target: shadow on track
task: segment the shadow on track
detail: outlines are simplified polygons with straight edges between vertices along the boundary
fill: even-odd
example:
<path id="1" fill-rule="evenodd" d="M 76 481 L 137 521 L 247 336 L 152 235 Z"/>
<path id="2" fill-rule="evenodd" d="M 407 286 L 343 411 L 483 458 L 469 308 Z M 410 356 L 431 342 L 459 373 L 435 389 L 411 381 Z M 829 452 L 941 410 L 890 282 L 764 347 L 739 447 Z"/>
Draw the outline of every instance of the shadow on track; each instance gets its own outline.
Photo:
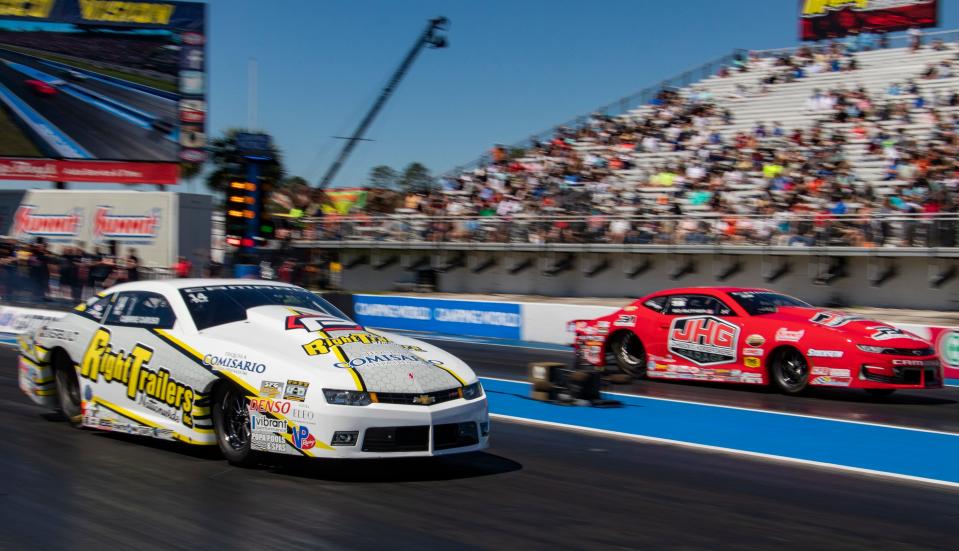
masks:
<path id="1" fill-rule="evenodd" d="M 325 481 L 363 483 L 383 483 L 445 481 L 498 475 L 518 471 L 523 468 L 520 463 L 501 456 L 485 452 L 475 452 L 466 454 L 428 458 L 364 459 L 355 460 L 333 459 L 308 459 L 278 456 L 269 458 L 270 470 L 279 474 Z"/>

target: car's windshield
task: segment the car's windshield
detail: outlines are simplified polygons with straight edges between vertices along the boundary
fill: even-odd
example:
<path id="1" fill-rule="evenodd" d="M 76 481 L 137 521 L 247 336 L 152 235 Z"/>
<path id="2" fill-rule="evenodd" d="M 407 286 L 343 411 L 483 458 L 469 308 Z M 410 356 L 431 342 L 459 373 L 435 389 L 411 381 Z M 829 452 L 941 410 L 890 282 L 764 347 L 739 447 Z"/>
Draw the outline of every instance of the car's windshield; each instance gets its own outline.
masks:
<path id="1" fill-rule="evenodd" d="M 181 295 L 198 330 L 246 319 L 248 309 L 259 306 L 276 305 L 311 309 L 345 319 L 350 319 L 329 302 L 310 292 L 298 287 L 263 285 L 217 285 L 194 287 L 180 289 Z"/>
<path id="2" fill-rule="evenodd" d="M 779 306 L 787 306 L 810 307 L 811 305 L 795 298 L 785 295 L 768 291 L 739 291 L 727 293 L 749 314 L 754 315 L 766 314 L 776 312 Z"/>

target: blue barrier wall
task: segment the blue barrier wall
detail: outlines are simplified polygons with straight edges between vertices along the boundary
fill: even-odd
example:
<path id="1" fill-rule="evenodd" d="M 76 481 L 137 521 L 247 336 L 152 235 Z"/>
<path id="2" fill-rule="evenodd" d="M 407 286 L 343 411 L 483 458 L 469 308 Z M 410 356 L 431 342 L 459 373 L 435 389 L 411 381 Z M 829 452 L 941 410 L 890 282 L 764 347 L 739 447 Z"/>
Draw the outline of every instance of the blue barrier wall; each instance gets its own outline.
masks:
<path id="1" fill-rule="evenodd" d="M 482 336 L 509 339 L 520 339 L 522 321 L 520 305 L 516 303 L 428 299 L 406 297 L 367 295 L 353 295 L 353 303 L 356 321 L 363 325 L 382 328 L 433 332 L 460 335 Z"/>

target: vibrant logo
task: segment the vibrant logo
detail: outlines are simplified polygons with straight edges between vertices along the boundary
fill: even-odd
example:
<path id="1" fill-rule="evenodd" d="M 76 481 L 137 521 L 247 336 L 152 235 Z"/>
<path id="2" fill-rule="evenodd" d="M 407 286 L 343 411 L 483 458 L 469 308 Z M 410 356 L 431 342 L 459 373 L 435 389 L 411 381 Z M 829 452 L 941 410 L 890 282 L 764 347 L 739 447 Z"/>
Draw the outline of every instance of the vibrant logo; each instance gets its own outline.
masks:
<path id="1" fill-rule="evenodd" d="M 101 328 L 96 331 L 82 358 L 79 375 L 95 383 L 102 378 L 105 382 L 123 384 L 126 388 L 126 397 L 132 401 L 140 398 L 145 408 L 163 407 L 170 408 L 158 412 L 172 419 L 177 412 L 182 412 L 180 419 L 185 426 L 193 427 L 192 411 L 195 392 L 191 387 L 175 380 L 167 369 L 161 367 L 155 371 L 149 368 L 149 363 L 154 354 L 154 350 L 138 342 L 127 355 L 122 351 L 113 351 L 111 344 L 111 332 L 105 328 Z"/>
<path id="2" fill-rule="evenodd" d="M 292 438 L 294 446 L 298 449 L 312 449 L 315 445 L 315 438 L 309 431 L 307 427 L 301 425 L 301 426 L 294 428 L 292 432 Z"/>
<path id="3" fill-rule="evenodd" d="M 95 212 L 93 223 L 93 232 L 95 237 L 100 238 L 150 239 L 157 237 L 160 221 L 160 209 L 154 209 L 145 215 L 119 215 L 111 214 L 112 206 L 98 206 Z"/>
<path id="4" fill-rule="evenodd" d="M 959 331 L 947 331 L 942 333 L 938 340 L 937 347 L 939 355 L 942 360 L 948 367 L 953 368 L 959 367 Z"/>
<path id="5" fill-rule="evenodd" d="M 61 237 L 72 237 L 78 235 L 82 218 L 82 210 L 78 208 L 63 214 L 36 214 L 36 207 L 32 205 L 21 205 L 15 213 L 13 235 L 26 234 L 32 236 Z"/>
<path id="6" fill-rule="evenodd" d="M 737 354 L 736 346 L 740 327 L 716 317 L 710 316 L 697 316 L 674 319 L 669 330 L 668 349 L 672 353 L 690 360 L 699 365 L 712 365 L 736 362 Z"/>
<path id="7" fill-rule="evenodd" d="M 250 415 L 251 431 L 254 432 L 279 432 L 285 434 L 287 431 L 287 421 L 283 419 L 274 419 L 258 415 Z"/>

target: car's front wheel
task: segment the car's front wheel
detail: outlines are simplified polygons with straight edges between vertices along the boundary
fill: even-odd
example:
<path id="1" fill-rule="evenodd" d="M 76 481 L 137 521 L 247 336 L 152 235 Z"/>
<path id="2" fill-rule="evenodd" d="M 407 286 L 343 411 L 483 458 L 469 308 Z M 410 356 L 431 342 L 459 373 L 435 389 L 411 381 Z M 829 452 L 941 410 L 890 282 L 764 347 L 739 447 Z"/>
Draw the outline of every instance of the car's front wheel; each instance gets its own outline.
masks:
<path id="1" fill-rule="evenodd" d="M 793 348 L 782 349 L 776 353 L 770 365 L 770 375 L 773 383 L 781 392 L 791 395 L 799 394 L 805 390 L 808 384 L 809 376 L 809 365 L 802 353 Z"/>
<path id="2" fill-rule="evenodd" d="M 613 336 L 610 343 L 610 350 L 613 355 L 618 368 L 623 372 L 633 377 L 638 378 L 645 377 L 647 366 L 647 355 L 643 344 L 637 335 L 631 331 L 624 331 Z"/>
<path id="3" fill-rule="evenodd" d="M 52 359 L 59 409 L 62 414 L 73 427 L 81 427 L 83 418 L 81 400 L 81 393 L 76 368 L 66 353 L 56 350 Z"/>
<path id="4" fill-rule="evenodd" d="M 256 455 L 251 448 L 251 437 L 250 416 L 247 397 L 240 389 L 231 384 L 222 383 L 217 385 L 214 390 L 212 415 L 217 442 L 222 453 L 231 464 L 242 466 L 250 466 L 256 464 Z"/>

